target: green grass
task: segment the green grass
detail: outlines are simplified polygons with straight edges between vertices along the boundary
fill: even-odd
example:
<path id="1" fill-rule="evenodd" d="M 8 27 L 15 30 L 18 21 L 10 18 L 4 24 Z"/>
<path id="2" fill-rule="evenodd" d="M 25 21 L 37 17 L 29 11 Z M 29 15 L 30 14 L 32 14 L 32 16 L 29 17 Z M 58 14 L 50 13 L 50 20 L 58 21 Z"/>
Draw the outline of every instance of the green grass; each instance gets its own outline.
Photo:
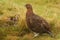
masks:
<path id="1" fill-rule="evenodd" d="M 60 40 L 60 0 L 0 0 L 0 40 Z M 52 38 L 47 34 L 44 36 L 45 35 L 41 36 L 40 36 L 34 39 L 32 39 L 33 35 L 34 34 L 30 32 L 30 33 L 27 32 L 29 31 L 24 29 L 27 29 L 28 28 L 26 24 L 25 18 L 26 16 L 26 9 L 24 5 L 28 3 L 31 4 L 32 4 L 33 8 L 35 14 L 41 16 L 48 21 L 51 25 L 52 31 L 56 38 Z M 20 16 L 19 19 L 18 24 L 15 26 L 11 25 L 13 26 L 6 26 L 6 22 L 9 20 L 7 20 L 9 16 L 13 16 L 18 14 Z M 26 35 L 20 36 L 20 35 L 22 33 Z M 25 30 L 26 32 L 23 31 Z M 7 23 L 7 25 L 8 25 L 8 24 Z"/>

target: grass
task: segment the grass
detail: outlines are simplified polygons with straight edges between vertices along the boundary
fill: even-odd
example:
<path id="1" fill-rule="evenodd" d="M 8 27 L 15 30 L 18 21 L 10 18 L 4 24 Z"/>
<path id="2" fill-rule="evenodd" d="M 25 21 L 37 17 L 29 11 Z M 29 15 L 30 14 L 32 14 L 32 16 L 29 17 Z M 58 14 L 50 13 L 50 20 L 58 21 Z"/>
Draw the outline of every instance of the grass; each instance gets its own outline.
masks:
<path id="1" fill-rule="evenodd" d="M 0 32 L 1 36 L 0 34 L 0 40 L 60 40 L 60 0 L 0 0 Z M 27 4 L 28 3 L 32 4 L 34 12 L 36 13 L 36 15 L 42 16 L 44 18 L 51 24 L 53 34 L 54 34 L 56 38 L 52 38 L 47 34 L 44 36 L 45 35 L 41 36 L 40 36 L 34 39 L 32 39 L 33 35 L 33 33 L 32 32 L 28 33 L 28 27 L 27 27 L 25 19 L 26 15 L 26 9 L 24 5 Z M 9 20 L 7 20 L 9 16 L 14 16 L 15 15 L 19 15 L 19 20 L 17 25 L 16 23 L 16 26 L 11 25 L 13 26 L 6 26 L 6 22 Z M 22 33 L 26 35 L 20 36 L 20 35 Z M 25 29 L 26 32 L 24 32 Z M 7 23 L 7 25 L 8 25 L 8 24 Z M 26 29 L 27 29 L 27 30 L 26 31 Z"/>

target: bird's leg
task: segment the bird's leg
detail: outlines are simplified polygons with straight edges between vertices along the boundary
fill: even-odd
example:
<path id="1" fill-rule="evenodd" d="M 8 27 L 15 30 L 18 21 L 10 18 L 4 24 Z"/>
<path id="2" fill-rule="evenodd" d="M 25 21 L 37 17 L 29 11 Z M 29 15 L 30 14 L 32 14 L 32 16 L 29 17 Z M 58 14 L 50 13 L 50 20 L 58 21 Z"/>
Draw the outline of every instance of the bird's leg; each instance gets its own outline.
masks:
<path id="1" fill-rule="evenodd" d="M 34 31 L 34 37 L 33 38 L 37 37 L 39 34 L 40 33 L 35 33 Z"/>

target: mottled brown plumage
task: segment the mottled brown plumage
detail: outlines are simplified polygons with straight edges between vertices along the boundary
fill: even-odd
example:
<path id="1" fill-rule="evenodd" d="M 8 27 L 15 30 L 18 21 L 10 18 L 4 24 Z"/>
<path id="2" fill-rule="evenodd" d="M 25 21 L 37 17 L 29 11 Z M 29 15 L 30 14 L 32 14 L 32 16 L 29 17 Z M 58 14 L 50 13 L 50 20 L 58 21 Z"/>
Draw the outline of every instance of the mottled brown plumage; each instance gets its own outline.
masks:
<path id="1" fill-rule="evenodd" d="M 36 33 L 47 33 L 51 35 L 52 36 L 51 30 L 50 26 L 46 20 L 39 16 L 35 14 L 34 13 L 31 5 L 29 4 L 24 5 L 26 6 L 27 10 L 26 15 L 26 19 L 27 25 L 29 29 Z"/>

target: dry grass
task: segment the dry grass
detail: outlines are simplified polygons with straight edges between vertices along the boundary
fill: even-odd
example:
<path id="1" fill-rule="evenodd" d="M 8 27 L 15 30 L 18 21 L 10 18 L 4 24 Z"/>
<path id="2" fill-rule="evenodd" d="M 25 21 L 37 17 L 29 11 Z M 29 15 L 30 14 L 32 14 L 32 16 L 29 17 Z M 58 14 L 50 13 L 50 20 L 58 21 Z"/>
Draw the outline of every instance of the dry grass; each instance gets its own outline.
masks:
<path id="1" fill-rule="evenodd" d="M 0 40 L 60 40 L 60 0 L 0 0 L 0 33 L 2 36 L 0 36 Z M 30 33 L 28 33 L 28 30 L 26 30 L 26 32 L 23 31 L 23 30 L 27 29 L 26 21 L 25 21 L 25 17 L 27 16 L 25 14 L 26 14 L 26 9 L 24 5 L 28 3 L 32 4 L 34 11 L 37 15 L 41 16 L 44 18 L 51 24 L 51 27 L 52 27 L 52 32 L 53 32 L 56 38 L 51 38 L 49 35 L 46 34 L 45 36 L 44 35 L 43 36 L 40 36 L 34 39 L 31 38 L 33 37 L 33 33 L 30 32 Z M 12 26 L 7 26 L 5 25 L 8 20 L 7 20 L 9 16 L 13 16 L 18 14 L 19 15 L 19 21 L 18 21 L 18 24 L 16 26 L 13 26 L 13 25 Z M 25 33 L 25 35 L 22 36 L 20 36 L 21 33 Z M 23 32 L 22 31 L 23 31 Z"/>

